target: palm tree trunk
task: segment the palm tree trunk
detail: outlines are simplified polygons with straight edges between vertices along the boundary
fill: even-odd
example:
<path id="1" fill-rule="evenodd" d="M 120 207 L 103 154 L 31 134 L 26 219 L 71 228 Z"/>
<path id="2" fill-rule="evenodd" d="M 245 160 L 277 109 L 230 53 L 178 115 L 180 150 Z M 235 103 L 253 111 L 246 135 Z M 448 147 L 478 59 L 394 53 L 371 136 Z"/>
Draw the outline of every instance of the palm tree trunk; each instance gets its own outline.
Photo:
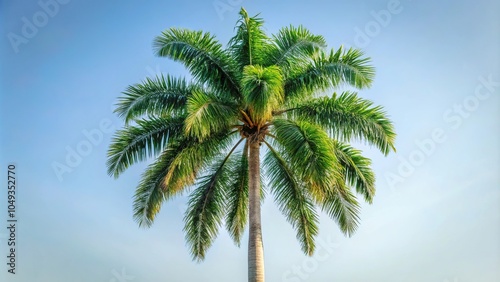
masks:
<path id="1" fill-rule="evenodd" d="M 260 150 L 260 145 L 258 140 L 250 141 L 249 152 L 249 233 L 248 256 L 248 282 L 265 282 L 264 271 L 264 261 L 263 246 L 261 228 L 261 210 L 260 201 L 261 197 L 260 192 L 260 158 L 259 154 Z"/>

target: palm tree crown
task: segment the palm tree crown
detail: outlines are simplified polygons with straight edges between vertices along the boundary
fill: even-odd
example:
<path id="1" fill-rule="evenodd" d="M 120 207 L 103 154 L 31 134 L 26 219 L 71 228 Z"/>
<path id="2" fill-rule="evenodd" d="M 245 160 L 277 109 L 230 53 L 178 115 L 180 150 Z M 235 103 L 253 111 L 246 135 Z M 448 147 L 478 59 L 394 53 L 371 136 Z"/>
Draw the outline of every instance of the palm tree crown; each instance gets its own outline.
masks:
<path id="1" fill-rule="evenodd" d="M 144 173 L 135 193 L 134 216 L 140 226 L 151 226 L 163 202 L 187 190 L 190 194 L 185 220 L 186 239 L 194 259 L 202 260 L 216 237 L 221 226 L 225 226 L 235 243 L 239 245 L 245 228 L 249 222 L 249 281 L 263 281 L 262 251 L 260 213 L 260 202 L 265 189 L 272 194 L 280 210 L 295 229 L 304 254 L 312 255 L 315 249 L 314 239 L 318 232 L 318 211 L 326 212 L 346 235 L 352 235 L 359 222 L 359 206 L 355 192 L 371 203 L 375 193 L 375 179 L 370 160 L 348 144 L 352 141 L 365 141 L 387 154 L 394 149 L 395 133 L 391 122 L 382 108 L 350 91 L 326 96 L 324 92 L 342 85 L 348 85 L 358 89 L 369 87 L 374 76 L 374 69 L 361 51 L 354 49 L 326 50 L 325 38 L 313 34 L 305 28 L 288 26 L 269 38 L 263 31 L 261 18 L 249 16 L 242 8 L 235 35 L 225 48 L 208 32 L 169 28 L 154 40 L 154 49 L 157 55 L 181 62 L 193 76 L 191 80 L 162 75 L 128 87 L 119 101 L 115 112 L 124 119 L 125 127 L 116 133 L 108 151 L 108 173 L 116 178 L 133 163 L 156 157 Z M 261 163 L 259 155 L 261 145 L 264 155 Z M 269 185 L 261 186 L 261 177 Z"/>

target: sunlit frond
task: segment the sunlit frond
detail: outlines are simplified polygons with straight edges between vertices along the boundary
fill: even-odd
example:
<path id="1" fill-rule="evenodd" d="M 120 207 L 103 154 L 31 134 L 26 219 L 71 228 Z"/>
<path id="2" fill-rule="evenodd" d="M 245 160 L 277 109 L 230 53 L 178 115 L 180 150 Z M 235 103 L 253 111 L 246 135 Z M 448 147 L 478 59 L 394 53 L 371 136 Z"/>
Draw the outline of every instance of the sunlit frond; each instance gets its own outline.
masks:
<path id="1" fill-rule="evenodd" d="M 225 208 L 226 188 L 232 184 L 232 172 L 229 160 L 232 154 L 236 148 L 243 139 L 239 139 L 241 140 L 229 151 L 228 155 L 215 157 L 217 160 L 212 163 L 207 170 L 204 176 L 200 178 L 197 184 L 197 188 L 191 193 L 185 217 L 185 227 L 187 243 L 191 248 L 191 252 L 194 258 L 200 260 L 204 260 L 207 249 L 211 246 L 218 233 L 218 230 L 223 221 Z"/>
<path id="2" fill-rule="evenodd" d="M 199 91 L 194 91 L 187 101 L 187 109 L 188 115 L 185 121 L 185 128 L 186 134 L 195 137 L 202 139 L 212 134 L 227 130 L 231 125 L 236 123 L 238 118 L 238 105 L 231 101 L 228 101 L 216 96 L 212 93 L 207 93 Z"/>
<path id="3" fill-rule="evenodd" d="M 290 163 L 298 178 L 305 183 L 314 198 L 321 198 L 336 182 L 341 175 L 341 170 L 333 149 L 333 145 L 329 137 L 323 129 L 311 123 L 300 121 L 293 121 L 281 119 L 275 119 L 273 123 L 272 133 L 275 137 L 276 142 L 283 147 L 283 152 L 284 156 Z"/>
<path id="4" fill-rule="evenodd" d="M 272 112 L 283 102 L 283 78 L 280 70 L 277 66 L 272 66 L 265 68 L 261 66 L 246 66 L 243 71 L 243 77 L 241 83 L 244 96 L 245 105 L 248 109 L 252 120 L 256 123 L 259 123 L 264 120 L 269 120 L 272 116 Z"/>
<path id="5" fill-rule="evenodd" d="M 292 101 L 300 101 L 305 98 L 311 97 L 314 94 L 345 84 L 353 86 L 357 88 L 365 88 L 370 86 L 375 74 L 374 68 L 370 64 L 370 58 L 364 56 L 360 50 L 354 49 L 350 49 L 345 52 L 341 46 L 337 51 L 333 50 L 329 53 L 320 53 L 311 60 L 308 64 L 300 65 L 288 76 L 285 85 L 285 91 L 286 99 Z"/>
<path id="6" fill-rule="evenodd" d="M 182 149 L 182 143 L 176 143 L 170 145 L 157 159 L 154 163 L 150 164 L 142 176 L 139 184 L 137 187 L 134 198 L 134 218 L 141 227 L 150 227 L 155 219 L 156 215 L 160 210 L 163 201 L 169 198 L 175 194 L 168 190 L 166 186 L 165 177 L 173 158 L 175 158 L 177 152 Z"/>
<path id="7" fill-rule="evenodd" d="M 233 175 L 228 185 L 225 187 L 226 191 L 226 204 L 227 208 L 226 221 L 226 227 L 233 241 L 239 246 L 244 230 L 248 220 L 248 146 L 246 141 L 241 155 L 235 155 L 235 157 L 230 160 L 231 171 Z"/>
<path id="8" fill-rule="evenodd" d="M 195 183 L 198 172 L 211 162 L 213 158 L 220 155 L 227 147 L 231 145 L 235 138 L 235 134 L 229 133 L 220 133 L 206 138 L 202 141 L 195 138 L 187 138 L 181 142 L 183 142 L 183 147 L 177 154 L 170 165 L 167 173 L 165 177 L 166 186 L 173 192 L 182 190 L 182 189 Z"/>
<path id="9" fill-rule="evenodd" d="M 314 254 L 315 246 L 314 239 L 318 232 L 318 223 L 319 219 L 314 207 L 314 203 L 310 198 L 307 190 L 302 181 L 296 178 L 296 174 L 291 167 L 269 143 L 266 143 L 269 149 L 264 161 L 264 167 L 268 175 L 271 187 L 271 191 L 275 197 L 275 200 L 280 210 L 295 229 L 297 233 L 297 237 L 305 254 L 310 255 Z"/>
<path id="10" fill-rule="evenodd" d="M 346 184 L 356 189 L 357 193 L 361 194 L 368 203 L 372 203 L 375 192 L 375 176 L 371 168 L 371 160 L 361 155 L 361 151 L 341 142 L 333 141 L 335 153 L 339 162 L 343 169 L 344 178 L 346 182 Z"/>
<path id="11" fill-rule="evenodd" d="M 336 187 L 336 189 L 332 189 L 323 200 L 319 203 L 324 211 L 334 220 L 336 221 L 340 228 L 343 233 L 350 236 L 355 232 L 358 226 L 359 222 L 359 213 L 360 207 L 358 202 L 355 196 L 347 189 L 339 187 Z"/>
<path id="12" fill-rule="evenodd" d="M 156 155 L 161 151 L 166 144 L 170 137 L 174 139 L 182 135 L 185 118 L 182 116 L 170 118 L 152 118 L 148 120 L 138 120 L 137 125 L 131 126 L 127 126 L 123 129 L 116 132 L 114 136 L 108 151 L 108 161 L 107 159 L 108 174 L 117 177 L 132 164 L 139 162 Z"/>
<path id="13" fill-rule="evenodd" d="M 250 17 L 245 9 L 241 7 L 240 14 L 240 18 L 236 27 L 236 34 L 229 42 L 228 50 L 230 51 L 239 66 L 239 71 L 241 71 L 245 65 L 264 65 L 266 52 L 270 46 L 269 39 L 262 28 L 263 20 L 257 16 Z"/>
<path id="14" fill-rule="evenodd" d="M 165 31 L 159 36 L 155 38 L 153 46 L 157 55 L 163 57 L 167 57 L 184 64 L 196 80 L 202 84 L 207 84 L 219 91 L 218 93 L 227 95 L 233 97 L 238 97 L 239 91 L 235 66 L 229 54 L 223 49 L 221 44 L 210 34 L 199 31 L 193 31 L 185 29 L 180 29 L 172 28 Z"/>
<path id="15" fill-rule="evenodd" d="M 309 100 L 301 104 L 297 104 L 287 113 L 292 117 L 297 117 L 317 124 L 328 130 L 331 137 L 338 140 L 346 142 L 357 140 L 366 141 L 375 146 L 384 154 L 388 154 L 391 150 L 395 150 L 394 144 L 396 135 L 392 123 L 383 109 L 379 106 L 374 106 L 372 102 L 357 96 L 356 93 L 349 92 L 345 92 L 340 95 L 335 94 L 331 97 L 323 97 Z"/>
<path id="16" fill-rule="evenodd" d="M 191 193 L 185 217 L 185 225 L 184 229 L 186 236 L 187 243 L 190 247 L 193 258 L 199 260 L 203 260 L 207 250 L 212 244 L 218 233 L 219 228 L 222 222 L 224 201 L 225 196 L 223 187 L 226 186 L 229 180 L 229 176 L 224 167 L 225 162 L 219 161 L 214 164 L 209 174 L 200 178 L 200 180 L 196 185 L 197 188 Z"/>
<path id="17" fill-rule="evenodd" d="M 188 84 L 185 80 L 162 75 L 152 79 L 148 78 L 141 83 L 129 86 L 123 93 L 123 96 L 119 98 L 115 112 L 124 119 L 126 123 L 145 115 L 158 117 L 173 114 L 182 114 L 185 109 L 187 99 L 193 91 L 201 89 L 200 85 Z"/>
<path id="18" fill-rule="evenodd" d="M 290 26 L 281 29 L 273 38 L 273 43 L 274 43 L 268 52 L 269 60 L 268 64 L 275 65 L 286 68 L 292 68 L 311 59 L 318 51 L 326 46 L 324 36 L 314 35 L 303 26 L 296 27 Z"/>

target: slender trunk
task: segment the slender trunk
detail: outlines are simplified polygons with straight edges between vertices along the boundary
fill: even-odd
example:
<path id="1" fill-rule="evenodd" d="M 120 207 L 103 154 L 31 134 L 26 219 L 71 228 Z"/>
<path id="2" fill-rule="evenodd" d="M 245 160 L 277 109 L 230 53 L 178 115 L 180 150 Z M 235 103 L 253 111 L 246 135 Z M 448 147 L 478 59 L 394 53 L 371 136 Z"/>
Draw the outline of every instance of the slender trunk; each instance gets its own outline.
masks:
<path id="1" fill-rule="evenodd" d="M 259 141 L 252 141 L 249 145 L 249 233 L 248 256 L 248 282 L 265 282 L 264 271 L 264 260 L 261 227 L 260 184 L 260 158 L 259 154 L 260 150 L 260 146 Z"/>

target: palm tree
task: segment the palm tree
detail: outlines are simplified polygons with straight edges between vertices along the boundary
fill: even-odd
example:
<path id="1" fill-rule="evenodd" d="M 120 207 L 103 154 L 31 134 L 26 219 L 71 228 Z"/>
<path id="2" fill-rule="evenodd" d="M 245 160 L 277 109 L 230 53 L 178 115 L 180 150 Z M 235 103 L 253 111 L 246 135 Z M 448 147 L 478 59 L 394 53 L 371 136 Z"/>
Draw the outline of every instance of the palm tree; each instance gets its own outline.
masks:
<path id="1" fill-rule="evenodd" d="M 192 81 L 161 75 L 128 87 L 119 100 L 116 111 L 124 120 L 125 125 L 114 137 L 108 152 L 108 173 L 116 178 L 132 164 L 155 157 L 144 173 L 135 193 L 134 216 L 139 225 L 149 227 L 153 222 L 163 203 L 185 191 L 190 191 L 184 229 L 193 259 L 203 260 L 223 224 L 238 247 L 248 222 L 249 228 L 248 257 L 248 281 L 264 281 L 264 265 L 260 207 L 265 190 L 269 190 L 282 213 L 294 228 L 304 253 L 311 256 L 315 249 L 315 237 L 318 233 L 318 211 L 326 212 L 346 235 L 352 235 L 359 222 L 359 205 L 353 190 L 371 204 L 375 193 L 375 180 L 370 161 L 347 142 L 361 140 L 373 145 L 386 155 L 394 148 L 395 131 L 383 109 L 353 92 L 325 95 L 326 92 L 344 84 L 359 89 L 369 87 L 375 74 L 369 58 L 357 49 L 327 51 L 324 37 L 313 34 L 304 27 L 285 27 L 270 38 L 262 31 L 263 20 L 256 16 L 250 18 L 245 10 L 241 9 L 235 35 L 225 49 L 210 33 L 173 28 L 166 30 L 153 41 L 156 55 L 183 63 L 192 75 Z M 260 153 L 265 154 L 261 163 Z M 269 184 L 264 187 L 263 178 Z"/>

